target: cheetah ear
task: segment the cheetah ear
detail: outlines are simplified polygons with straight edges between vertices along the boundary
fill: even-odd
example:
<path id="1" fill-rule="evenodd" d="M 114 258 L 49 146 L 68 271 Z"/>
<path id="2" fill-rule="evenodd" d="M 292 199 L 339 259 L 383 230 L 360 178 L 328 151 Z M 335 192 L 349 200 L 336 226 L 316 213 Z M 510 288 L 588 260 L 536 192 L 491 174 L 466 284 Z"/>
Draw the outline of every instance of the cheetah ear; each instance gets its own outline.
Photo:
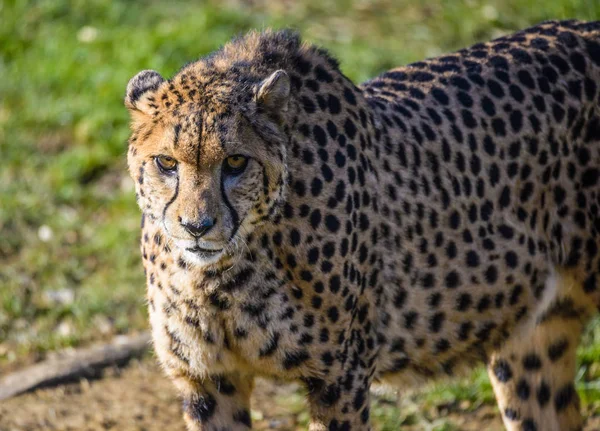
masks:
<path id="1" fill-rule="evenodd" d="M 127 86 L 125 100 L 125 105 L 133 114 L 133 111 L 139 111 L 146 114 L 150 114 L 153 112 L 152 105 L 154 101 L 151 97 L 165 80 L 158 72 L 151 70 L 145 70 L 140 72 L 131 79 Z"/>
<path id="2" fill-rule="evenodd" d="M 276 71 L 263 81 L 260 84 L 256 93 L 256 102 L 259 107 L 269 112 L 269 113 L 277 115 L 278 113 L 287 111 L 290 93 L 290 80 L 288 74 L 282 69 Z"/>

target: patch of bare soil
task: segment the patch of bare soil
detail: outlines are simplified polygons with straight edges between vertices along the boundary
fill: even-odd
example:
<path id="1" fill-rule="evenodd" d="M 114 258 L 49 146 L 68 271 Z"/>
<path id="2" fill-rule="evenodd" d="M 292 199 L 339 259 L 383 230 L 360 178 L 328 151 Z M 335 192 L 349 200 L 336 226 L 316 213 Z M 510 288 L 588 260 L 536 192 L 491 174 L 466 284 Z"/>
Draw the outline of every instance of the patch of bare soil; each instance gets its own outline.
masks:
<path id="1" fill-rule="evenodd" d="M 54 388 L 40 389 L 34 392 L 0 402 L 0 431 L 35 431 L 39 430 L 90 431 L 108 430 L 129 431 L 146 431 L 185 430 L 185 426 L 181 416 L 181 404 L 172 385 L 151 358 L 143 361 L 133 361 L 127 368 L 106 370 L 102 379 L 90 381 L 86 380 Z M 252 404 L 258 406 L 253 409 L 254 425 L 256 429 L 276 429 L 289 430 L 296 429 L 298 409 L 284 407 L 272 401 L 292 396 L 299 386 L 292 384 L 274 384 L 259 380 L 256 387 L 256 394 Z"/>
<path id="2" fill-rule="evenodd" d="M 171 383 L 164 377 L 153 359 L 149 358 L 142 361 L 133 361 L 127 368 L 107 370 L 102 379 L 91 381 L 83 380 L 79 382 L 54 388 L 42 389 L 0 403 L 0 431 L 34 431 L 41 430 L 98 431 L 102 430 L 141 431 L 185 430 L 180 409 L 180 402 Z M 254 396 L 252 413 L 254 428 L 260 430 L 274 429 L 291 431 L 305 429 L 306 412 L 298 392 L 298 385 L 277 383 L 258 380 Z M 439 416 L 453 423 L 457 430 L 472 431 L 502 431 L 500 419 L 492 407 L 485 406 L 473 412 L 458 412 L 454 409 L 438 411 Z M 588 424 L 585 431 L 600 430 L 600 420 Z M 424 429 L 412 426 L 404 429 L 414 431 Z"/>

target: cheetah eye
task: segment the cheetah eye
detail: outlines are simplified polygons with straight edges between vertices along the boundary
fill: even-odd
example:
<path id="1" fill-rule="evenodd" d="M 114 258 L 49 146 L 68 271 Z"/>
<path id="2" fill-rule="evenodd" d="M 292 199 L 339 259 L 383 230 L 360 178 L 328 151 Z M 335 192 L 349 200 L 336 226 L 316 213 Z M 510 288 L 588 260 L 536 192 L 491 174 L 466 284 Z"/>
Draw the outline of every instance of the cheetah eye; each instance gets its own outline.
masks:
<path id="1" fill-rule="evenodd" d="M 223 167 L 225 173 L 231 175 L 236 175 L 240 174 L 244 171 L 247 166 L 248 162 L 248 158 L 242 155 L 232 155 L 234 156 L 227 157 L 224 162 Z"/>
<path id="2" fill-rule="evenodd" d="M 177 161 L 171 157 L 163 155 L 160 155 L 155 157 L 156 163 L 160 170 L 165 173 L 173 173 L 177 168 Z"/>

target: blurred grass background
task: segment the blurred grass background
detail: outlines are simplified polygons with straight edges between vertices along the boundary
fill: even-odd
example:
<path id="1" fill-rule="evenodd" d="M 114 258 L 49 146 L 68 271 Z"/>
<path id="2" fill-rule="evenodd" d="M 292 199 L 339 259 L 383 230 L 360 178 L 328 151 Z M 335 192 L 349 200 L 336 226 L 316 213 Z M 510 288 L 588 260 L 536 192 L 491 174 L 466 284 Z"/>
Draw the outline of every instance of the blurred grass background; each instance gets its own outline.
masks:
<path id="1" fill-rule="evenodd" d="M 282 0 L 160 1 L 94 0 L 0 0 L 0 369 L 43 357 L 50 350 L 110 337 L 115 334 L 146 328 L 144 284 L 138 249 L 139 214 L 125 163 L 128 115 L 121 102 L 127 80 L 140 70 L 152 67 L 168 78 L 184 64 L 219 47 L 233 36 L 252 28 L 291 27 L 300 30 L 305 39 L 325 47 L 341 60 L 342 70 L 357 83 L 392 67 L 436 55 L 496 37 L 547 19 L 600 19 L 599 0 L 397 0 Z M 597 378 L 600 374 L 600 330 L 594 321 L 580 353 L 579 389 L 591 415 L 600 408 L 600 393 Z M 437 385 L 420 395 L 422 403 L 468 402 L 473 407 L 492 400 L 489 383 L 481 369 L 468 379 L 453 384 Z M 375 406 L 373 416 L 389 430 L 407 419 L 385 400 Z"/>

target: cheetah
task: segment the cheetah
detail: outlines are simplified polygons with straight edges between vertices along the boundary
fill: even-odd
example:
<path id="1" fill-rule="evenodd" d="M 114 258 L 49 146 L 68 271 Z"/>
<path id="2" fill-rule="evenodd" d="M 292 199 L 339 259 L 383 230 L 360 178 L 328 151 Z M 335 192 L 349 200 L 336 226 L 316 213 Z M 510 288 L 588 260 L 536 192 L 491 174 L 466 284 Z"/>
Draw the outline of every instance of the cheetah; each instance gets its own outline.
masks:
<path id="1" fill-rule="evenodd" d="M 307 388 L 312 431 L 368 430 L 371 384 L 401 388 L 435 378 L 454 375 L 485 362 L 507 431 L 579 431 L 584 426 L 574 385 L 577 346 L 583 329 L 600 304 L 600 22 L 552 21 L 451 54 L 393 69 L 357 87 L 340 70 L 338 62 L 324 50 L 303 42 L 295 32 L 266 30 L 239 37 L 212 54 L 184 67 L 169 81 L 150 69 L 139 73 L 129 81 L 124 102 L 132 118 L 127 161 L 142 214 L 141 250 L 147 281 L 147 300 L 155 350 L 159 361 L 181 395 L 188 430 L 245 430 L 251 428 L 250 401 L 254 376 L 301 381 Z"/>

